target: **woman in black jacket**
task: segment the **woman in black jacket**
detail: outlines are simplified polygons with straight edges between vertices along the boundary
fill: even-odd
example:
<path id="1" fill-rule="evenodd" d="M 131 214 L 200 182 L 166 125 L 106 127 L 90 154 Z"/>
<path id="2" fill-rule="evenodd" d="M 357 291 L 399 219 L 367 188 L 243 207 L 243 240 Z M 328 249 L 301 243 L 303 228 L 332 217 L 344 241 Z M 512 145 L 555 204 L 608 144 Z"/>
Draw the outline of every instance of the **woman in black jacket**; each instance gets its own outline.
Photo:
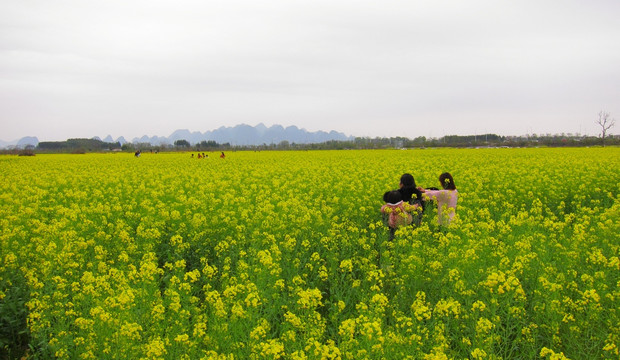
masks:
<path id="1" fill-rule="evenodd" d="M 402 200 L 411 204 L 417 203 L 422 205 L 422 193 L 418 189 L 415 182 L 414 177 L 410 174 L 406 173 L 401 176 L 400 180 L 399 189 L 396 191 L 401 192 Z M 383 198 L 384 202 L 388 200 L 386 198 L 389 191 L 384 194 Z"/>
<path id="2" fill-rule="evenodd" d="M 399 189 L 396 191 L 401 192 L 402 200 L 412 205 L 418 204 L 422 210 L 416 217 L 414 214 L 414 219 L 413 223 L 416 225 L 420 225 L 421 218 L 425 203 L 422 199 L 422 195 L 421 191 L 417 187 L 414 178 L 410 173 L 406 173 L 401 176 L 399 185 Z M 383 199 L 386 203 L 389 191 L 384 194 Z"/>

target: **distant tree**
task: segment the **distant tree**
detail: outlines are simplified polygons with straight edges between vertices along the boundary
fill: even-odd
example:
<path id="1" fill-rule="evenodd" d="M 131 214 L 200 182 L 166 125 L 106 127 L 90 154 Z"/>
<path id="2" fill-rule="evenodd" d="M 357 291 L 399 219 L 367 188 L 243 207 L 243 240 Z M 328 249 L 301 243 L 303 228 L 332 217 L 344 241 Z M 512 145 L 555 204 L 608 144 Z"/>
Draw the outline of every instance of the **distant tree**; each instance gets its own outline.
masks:
<path id="1" fill-rule="evenodd" d="M 202 140 L 199 145 L 201 147 L 199 148 L 213 149 L 217 148 L 220 146 L 216 141 L 212 140 Z"/>
<path id="2" fill-rule="evenodd" d="M 178 147 L 184 147 L 188 148 L 190 147 L 190 143 L 186 140 L 182 139 L 180 140 L 176 140 L 174 143 L 175 146 Z"/>
<path id="3" fill-rule="evenodd" d="M 615 119 L 609 119 L 610 114 L 601 110 L 599 113 L 599 118 L 597 122 L 598 125 L 601 126 L 602 133 L 601 134 L 603 148 L 605 145 L 605 138 L 608 130 L 614 126 L 615 124 Z"/>
<path id="4" fill-rule="evenodd" d="M 426 141 L 427 140 L 425 136 L 419 136 L 413 139 L 414 144 L 415 143 L 418 144 L 424 144 Z"/>
<path id="5" fill-rule="evenodd" d="M 77 150 L 80 154 L 86 151 L 107 151 L 121 147 L 120 143 L 108 143 L 96 139 L 75 138 L 64 141 L 50 142 L 40 142 L 36 148 L 39 150 L 46 151 L 64 152 L 75 153 Z"/>

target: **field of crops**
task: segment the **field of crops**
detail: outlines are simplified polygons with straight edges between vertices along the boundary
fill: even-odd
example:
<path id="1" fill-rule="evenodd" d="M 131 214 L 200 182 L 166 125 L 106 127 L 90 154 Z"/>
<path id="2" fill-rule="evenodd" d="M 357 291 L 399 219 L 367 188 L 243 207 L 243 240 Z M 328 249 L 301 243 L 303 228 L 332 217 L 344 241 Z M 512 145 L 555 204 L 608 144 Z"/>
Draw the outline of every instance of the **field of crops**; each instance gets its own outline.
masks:
<path id="1" fill-rule="evenodd" d="M 620 342 L 620 148 L 588 149 L 503 149 L 270 152 L 231 152 L 222 160 L 214 153 L 207 159 L 190 158 L 190 154 L 142 154 L 38 155 L 34 157 L 0 157 L 0 357 L 79 359 L 476 359 L 618 359 Z M 380 213 L 383 192 L 397 187 L 401 173 L 413 173 L 418 185 L 439 187 L 438 174 L 451 171 L 460 194 L 456 218 L 449 229 L 437 226 L 437 209 L 428 208 L 420 226 L 400 229 L 391 243 Z"/>

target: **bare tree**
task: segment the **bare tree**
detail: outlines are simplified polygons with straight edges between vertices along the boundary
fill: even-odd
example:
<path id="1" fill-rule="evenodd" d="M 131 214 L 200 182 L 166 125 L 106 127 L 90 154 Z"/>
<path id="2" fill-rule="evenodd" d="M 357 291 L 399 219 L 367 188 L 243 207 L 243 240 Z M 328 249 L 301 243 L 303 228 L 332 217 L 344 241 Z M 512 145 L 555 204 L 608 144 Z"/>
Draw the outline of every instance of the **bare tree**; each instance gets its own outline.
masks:
<path id="1" fill-rule="evenodd" d="M 606 112 L 602 111 L 600 112 L 599 113 L 599 118 L 597 122 L 597 124 L 601 126 L 602 130 L 602 140 L 603 148 L 605 145 L 605 138 L 608 130 L 614 126 L 615 124 L 615 119 L 609 119 L 610 114 Z"/>

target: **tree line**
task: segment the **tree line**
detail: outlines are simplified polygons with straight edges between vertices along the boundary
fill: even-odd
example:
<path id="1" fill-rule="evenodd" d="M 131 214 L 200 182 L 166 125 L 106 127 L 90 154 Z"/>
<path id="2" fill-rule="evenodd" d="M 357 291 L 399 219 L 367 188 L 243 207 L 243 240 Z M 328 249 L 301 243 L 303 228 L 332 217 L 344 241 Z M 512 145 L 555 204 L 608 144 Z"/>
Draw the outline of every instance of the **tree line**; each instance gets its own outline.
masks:
<path id="1" fill-rule="evenodd" d="M 597 137 L 562 133 L 564 134 L 534 134 L 523 136 L 502 136 L 495 134 L 469 135 L 449 135 L 437 138 L 429 138 L 421 136 L 412 139 L 405 137 L 357 137 L 351 140 L 343 141 L 334 140 L 320 143 L 298 143 L 283 141 L 277 143 L 257 145 L 235 145 L 228 143 L 219 143 L 213 140 L 192 144 L 188 141 L 183 139 L 178 140 L 171 144 L 129 143 L 107 142 L 97 139 L 69 139 L 65 141 L 51 141 L 41 142 L 35 147 L 30 145 L 24 149 L 3 150 L 3 154 L 9 153 L 25 155 L 31 155 L 36 152 L 47 153 L 77 153 L 116 151 L 131 152 L 139 150 L 144 152 L 175 151 L 210 151 L 245 150 L 255 151 L 266 150 L 335 150 L 358 149 L 399 149 L 422 148 L 451 147 L 463 148 L 472 147 L 535 147 L 539 146 L 554 147 L 570 147 L 612 145 L 620 145 L 620 136 Z"/>
<path id="2" fill-rule="evenodd" d="M 123 150 L 132 151 L 136 150 L 180 151 L 254 150 L 335 150 L 358 149 L 399 149 L 437 147 L 457 147 L 461 148 L 474 147 L 534 147 L 538 146 L 559 147 L 602 146 L 601 138 L 593 136 L 584 136 L 576 134 L 534 134 L 523 136 L 502 136 L 495 134 L 483 134 L 481 135 L 450 135 L 437 138 L 429 138 L 422 136 L 411 139 L 406 137 L 359 137 L 345 141 L 335 140 L 319 143 L 299 143 L 284 141 L 277 143 L 254 145 L 232 145 L 228 142 L 221 144 L 211 140 L 193 144 L 183 139 L 175 141 L 173 145 L 164 145 L 154 146 L 148 143 L 126 144 L 122 146 Z M 620 136 L 605 138 L 605 145 L 620 145 Z"/>

